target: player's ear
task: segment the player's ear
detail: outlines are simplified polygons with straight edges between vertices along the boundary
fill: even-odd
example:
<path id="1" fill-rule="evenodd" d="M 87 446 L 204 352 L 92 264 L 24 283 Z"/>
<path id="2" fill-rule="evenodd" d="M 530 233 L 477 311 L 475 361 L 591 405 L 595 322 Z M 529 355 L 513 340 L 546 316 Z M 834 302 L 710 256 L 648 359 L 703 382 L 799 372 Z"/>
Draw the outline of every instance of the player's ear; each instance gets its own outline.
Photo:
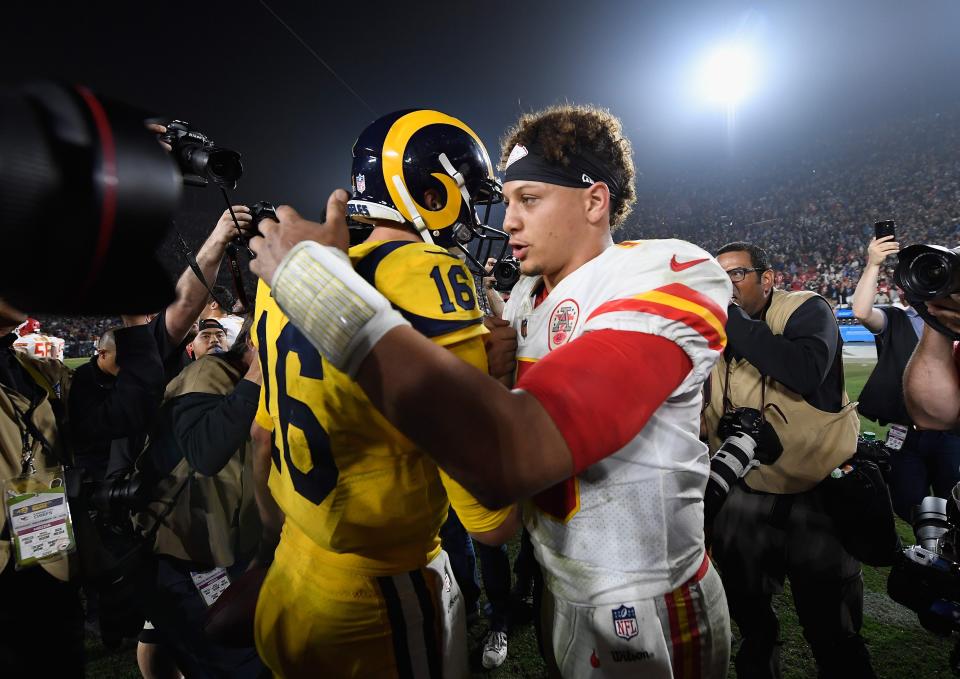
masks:
<path id="1" fill-rule="evenodd" d="M 441 209 L 443 205 L 438 191 L 434 189 L 429 189 L 424 192 L 424 206 L 431 211 L 435 211 Z"/>
<path id="2" fill-rule="evenodd" d="M 610 196 L 609 189 L 604 182 L 597 182 L 584 189 L 584 204 L 587 220 L 591 223 L 602 223 L 606 226 L 609 226 L 610 212 Z"/>

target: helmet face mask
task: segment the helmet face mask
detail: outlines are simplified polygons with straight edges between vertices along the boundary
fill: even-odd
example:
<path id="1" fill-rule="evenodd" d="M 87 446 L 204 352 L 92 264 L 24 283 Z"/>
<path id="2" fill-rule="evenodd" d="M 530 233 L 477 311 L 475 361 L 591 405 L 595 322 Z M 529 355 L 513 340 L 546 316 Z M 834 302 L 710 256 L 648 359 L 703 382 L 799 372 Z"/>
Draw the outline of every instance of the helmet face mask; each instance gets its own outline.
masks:
<path id="1" fill-rule="evenodd" d="M 352 176 L 353 196 L 348 205 L 348 216 L 360 223 L 372 224 L 382 220 L 413 226 L 425 241 L 447 248 L 459 248 L 477 274 L 483 272 L 483 261 L 492 253 L 495 241 L 503 242 L 498 259 L 506 252 L 508 237 L 503 232 L 486 225 L 490 205 L 502 201 L 502 186 L 496 178 L 486 149 L 472 130 L 456 118 L 431 110 L 406 110 L 392 113 L 373 122 L 361 134 L 354 145 Z M 422 205 L 429 193 L 439 197 L 439 207 L 432 209 Z M 487 205 L 485 220 L 481 221 L 476 212 L 477 205 Z M 476 257 L 466 248 L 467 244 L 479 238 Z"/>

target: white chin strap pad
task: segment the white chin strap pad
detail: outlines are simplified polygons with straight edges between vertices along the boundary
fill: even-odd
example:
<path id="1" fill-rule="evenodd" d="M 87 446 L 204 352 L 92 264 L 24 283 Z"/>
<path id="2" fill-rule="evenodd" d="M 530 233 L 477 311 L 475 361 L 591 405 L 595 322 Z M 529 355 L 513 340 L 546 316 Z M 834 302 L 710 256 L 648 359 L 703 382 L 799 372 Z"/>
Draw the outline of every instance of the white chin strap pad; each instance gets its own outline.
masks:
<path id="1" fill-rule="evenodd" d="M 280 307 L 291 321 L 332 365 L 352 378 L 367 355 L 381 338 L 393 328 L 409 324 L 391 305 L 385 297 L 355 272 L 349 259 L 341 250 L 311 241 L 303 241 L 294 246 L 279 265 L 270 284 L 272 294 Z"/>

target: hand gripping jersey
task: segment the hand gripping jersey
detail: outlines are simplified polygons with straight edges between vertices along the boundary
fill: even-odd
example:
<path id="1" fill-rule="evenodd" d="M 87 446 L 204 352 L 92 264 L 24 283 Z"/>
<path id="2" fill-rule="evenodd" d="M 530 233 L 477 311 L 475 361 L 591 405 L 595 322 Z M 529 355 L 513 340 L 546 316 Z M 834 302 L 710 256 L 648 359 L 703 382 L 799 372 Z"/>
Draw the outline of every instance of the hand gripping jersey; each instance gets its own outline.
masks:
<path id="1" fill-rule="evenodd" d="M 489 512 L 437 468 L 436 464 L 396 429 L 374 408 L 358 385 L 321 358 L 309 341 L 286 319 L 262 282 L 257 295 L 254 334 L 264 374 L 257 423 L 273 432 L 273 466 L 268 485 L 287 518 L 320 548 L 317 558 L 372 575 L 384 575 L 421 567 L 440 552 L 438 533 L 447 513 L 448 496 L 469 531 L 492 531 L 502 523 L 510 511 Z M 417 330 L 486 373 L 486 358 L 482 338 L 485 331 L 470 275 L 463 263 L 443 248 L 418 242 L 388 241 L 358 244 L 349 251 L 356 270 L 381 291 Z M 430 417 L 430 403 L 423 403 L 424 417 Z"/>
<path id="2" fill-rule="evenodd" d="M 610 248 L 563 279 L 538 306 L 534 300 L 541 283 L 539 277 L 523 277 L 513 291 L 503 315 L 518 330 L 518 388 L 523 388 L 524 371 L 554 350 L 591 331 L 607 329 L 653 334 L 673 341 L 687 354 L 693 366 L 689 375 L 623 448 L 585 469 L 582 473 L 535 496 L 524 514 L 547 583 L 555 597 L 591 606 L 661 595 L 676 588 L 696 573 L 704 560 L 703 496 L 709 472 L 708 448 L 698 440 L 702 386 L 725 344 L 726 307 L 731 295 L 731 282 L 717 262 L 701 249 L 679 239 L 625 242 Z M 617 418 L 618 410 L 631 408 L 632 393 L 610 393 L 609 418 Z M 577 390 L 577 373 L 555 375 L 569 390 Z M 634 386 L 638 395 L 645 390 L 642 374 Z M 591 360 L 605 361 L 604 354 Z"/>

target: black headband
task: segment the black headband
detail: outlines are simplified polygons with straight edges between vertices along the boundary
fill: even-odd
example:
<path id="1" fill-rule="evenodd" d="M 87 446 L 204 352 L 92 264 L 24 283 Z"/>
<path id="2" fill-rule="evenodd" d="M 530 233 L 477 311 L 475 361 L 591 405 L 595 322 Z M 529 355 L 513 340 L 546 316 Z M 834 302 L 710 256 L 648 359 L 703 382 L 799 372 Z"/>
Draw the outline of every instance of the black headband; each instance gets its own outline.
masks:
<path id="1" fill-rule="evenodd" d="M 504 183 L 511 181 L 524 180 L 542 182 L 566 187 L 579 188 L 590 186 L 596 182 L 602 182 L 606 184 L 613 200 L 619 196 L 622 190 L 620 183 L 616 181 L 600 159 L 592 153 L 585 150 L 579 153 L 568 152 L 569 165 L 548 161 L 537 144 L 528 146 L 516 145 L 511 152 L 505 170 Z"/>

